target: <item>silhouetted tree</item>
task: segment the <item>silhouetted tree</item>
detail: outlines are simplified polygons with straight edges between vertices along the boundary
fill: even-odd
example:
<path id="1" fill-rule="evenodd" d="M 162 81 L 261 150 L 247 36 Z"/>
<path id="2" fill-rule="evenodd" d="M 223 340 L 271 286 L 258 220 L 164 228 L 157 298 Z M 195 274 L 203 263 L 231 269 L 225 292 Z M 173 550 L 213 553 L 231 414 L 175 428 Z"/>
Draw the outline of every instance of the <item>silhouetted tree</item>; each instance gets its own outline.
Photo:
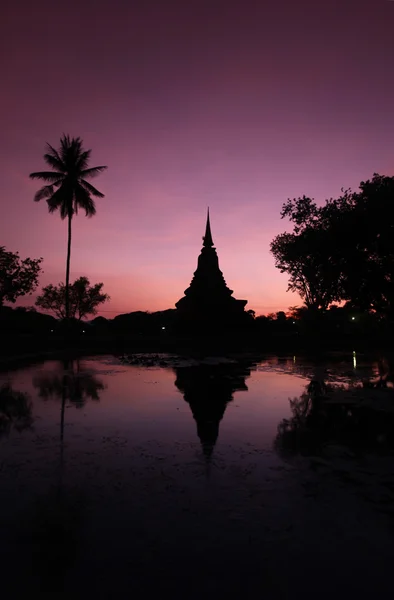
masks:
<path id="1" fill-rule="evenodd" d="M 268 316 L 264 315 L 260 315 L 255 318 L 255 322 L 256 330 L 259 332 L 266 332 L 270 330 L 271 328 L 272 323 L 272 319 Z"/>
<path id="2" fill-rule="evenodd" d="M 304 305 L 305 306 L 290 306 L 288 310 L 288 315 L 290 319 L 295 320 L 302 320 L 308 310 L 308 307 Z"/>
<path id="3" fill-rule="evenodd" d="M 327 200 L 324 206 L 318 207 L 314 201 L 305 197 L 289 200 L 282 207 L 281 216 L 289 218 L 294 228 L 293 232 L 278 235 L 271 244 L 271 251 L 275 258 L 277 268 L 289 275 L 289 290 L 298 292 L 308 309 L 327 309 L 333 302 L 348 301 L 362 311 L 373 311 L 385 317 L 394 318 L 394 178 L 374 174 L 372 180 L 360 183 L 360 192 L 343 191 L 339 198 Z"/>
<path id="4" fill-rule="evenodd" d="M 0 312 L 0 330 L 4 337 L 7 333 L 7 343 L 3 340 L 4 344 L 0 344 L 0 354 L 10 354 L 11 350 L 10 346 L 15 339 L 16 345 L 15 349 L 20 347 L 20 342 L 15 338 L 15 334 L 38 334 L 43 341 L 45 338 L 45 333 L 49 333 L 57 327 L 58 321 L 53 316 L 39 312 L 30 308 L 20 306 L 15 308 L 4 306 Z M 28 348 L 24 345 L 23 352 L 27 352 Z M 37 341 L 37 337 L 34 339 Z"/>
<path id="5" fill-rule="evenodd" d="M 122 333 L 126 332 L 139 335 L 157 335 L 163 333 L 163 328 L 167 331 L 172 327 L 176 313 L 176 309 L 169 309 L 164 311 L 159 311 L 151 313 L 147 311 L 137 311 L 129 313 L 117 315 L 113 320 L 112 323 L 114 331 L 122 332 Z"/>
<path id="6" fill-rule="evenodd" d="M 102 293 L 103 283 L 98 283 L 91 286 L 88 277 L 81 277 L 69 286 L 69 317 L 80 320 L 90 314 L 94 315 L 97 314 L 97 307 L 110 299 L 109 295 Z M 51 284 L 43 288 L 42 293 L 36 300 L 36 305 L 46 310 L 50 310 L 54 312 L 58 318 L 66 318 L 66 286 L 61 283 L 57 286 Z"/>
<path id="7" fill-rule="evenodd" d="M 276 320 L 280 323 L 286 323 L 287 321 L 287 317 L 285 312 L 283 311 L 278 311 L 276 314 Z"/>
<path id="8" fill-rule="evenodd" d="M 354 209 L 342 217 L 342 226 L 345 230 L 344 235 L 340 238 L 343 244 L 343 256 L 347 259 L 342 262 L 345 292 L 344 297 L 362 310 L 373 311 L 387 318 L 394 319 L 394 177 L 390 177 L 374 174 L 372 180 L 360 183 L 360 192 L 354 194 Z"/>
<path id="9" fill-rule="evenodd" d="M 107 327 L 109 322 L 105 317 L 99 316 L 94 319 L 91 322 L 92 325 L 100 327 Z"/>
<path id="10" fill-rule="evenodd" d="M 0 246 L 0 309 L 5 301 L 14 303 L 19 296 L 32 293 L 36 288 L 38 284 L 38 279 L 41 269 L 42 258 L 36 259 L 28 258 L 21 260 L 18 253 L 6 251 L 4 246 Z"/>
<path id="11" fill-rule="evenodd" d="M 332 254 L 333 244 L 332 233 L 322 217 L 322 212 L 311 199 L 304 197 L 298 199 L 290 200 L 282 207 L 281 218 L 288 217 L 294 224 L 294 233 L 283 233 L 275 237 L 271 244 L 270 249 L 275 258 L 275 265 L 282 272 L 288 273 L 289 277 L 288 291 L 297 292 L 304 301 L 307 307 L 312 310 L 327 309 L 330 304 L 341 299 L 340 279 L 337 264 L 333 259 Z"/>
<path id="12" fill-rule="evenodd" d="M 96 176 L 106 169 L 106 166 L 88 167 L 91 150 L 84 150 L 82 141 L 79 137 L 71 139 L 69 135 L 63 135 L 60 141 L 60 148 L 57 150 L 47 143 L 47 151 L 44 155 L 45 161 L 52 170 L 50 171 L 34 172 L 30 174 L 30 178 L 49 182 L 36 193 L 34 198 L 35 202 L 46 199 L 50 213 L 59 210 L 62 219 L 68 218 L 68 237 L 65 294 L 65 317 L 69 319 L 69 287 L 71 244 L 71 226 L 73 216 L 77 214 L 79 209 L 83 209 L 88 217 L 95 215 L 96 209 L 93 197 L 103 198 L 105 196 L 86 180 Z"/>

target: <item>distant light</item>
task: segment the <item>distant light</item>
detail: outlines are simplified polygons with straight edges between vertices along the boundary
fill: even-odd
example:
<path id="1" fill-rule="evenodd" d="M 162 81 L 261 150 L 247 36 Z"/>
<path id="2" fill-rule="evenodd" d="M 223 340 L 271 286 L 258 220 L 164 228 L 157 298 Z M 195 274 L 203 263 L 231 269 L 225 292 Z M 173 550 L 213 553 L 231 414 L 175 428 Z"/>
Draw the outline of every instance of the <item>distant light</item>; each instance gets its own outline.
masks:
<path id="1" fill-rule="evenodd" d="M 293 356 L 293 363 L 297 362 L 296 361 L 296 356 Z"/>
<path id="2" fill-rule="evenodd" d="M 163 325 L 161 329 L 164 330 L 167 328 L 164 326 Z"/>
<path id="3" fill-rule="evenodd" d="M 82 333 L 85 333 L 85 330 L 82 330 Z"/>
<path id="4" fill-rule="evenodd" d="M 357 367 L 356 353 L 357 352 L 353 351 L 353 368 L 356 369 Z"/>
<path id="5" fill-rule="evenodd" d="M 354 315 L 353 317 L 350 318 L 354 321 L 355 319 Z"/>
<path id="6" fill-rule="evenodd" d="M 53 333 L 54 330 L 53 329 L 49 330 Z"/>
<path id="7" fill-rule="evenodd" d="M 293 321 L 293 324 L 296 324 L 296 321 Z"/>

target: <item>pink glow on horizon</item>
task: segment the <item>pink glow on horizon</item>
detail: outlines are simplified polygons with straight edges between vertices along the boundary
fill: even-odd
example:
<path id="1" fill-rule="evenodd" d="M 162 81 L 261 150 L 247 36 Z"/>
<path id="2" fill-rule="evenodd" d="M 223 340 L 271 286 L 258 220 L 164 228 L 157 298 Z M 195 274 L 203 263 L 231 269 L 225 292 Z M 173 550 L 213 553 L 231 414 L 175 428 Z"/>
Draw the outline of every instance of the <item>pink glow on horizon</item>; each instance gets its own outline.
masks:
<path id="1" fill-rule="evenodd" d="M 110 316 L 135 310 L 161 310 L 173 307 L 190 283 L 201 247 L 207 209 L 210 205 L 212 233 L 223 275 L 236 298 L 249 300 L 247 306 L 258 314 L 285 309 L 302 301 L 287 291 L 287 277 L 279 273 L 269 252 L 270 240 L 290 226 L 279 218 L 280 207 L 287 198 L 306 194 L 321 202 L 340 193 L 341 187 L 354 189 L 375 172 L 394 175 L 393 120 L 394 83 L 390 75 L 394 53 L 394 4 L 369 0 L 347 0 L 339 7 L 310 0 L 284 0 L 277 6 L 249 1 L 208 3 L 154 2 L 138 5 L 119 1 L 96 0 L 94 12 L 88 4 L 70 0 L 60 13 L 51 0 L 42 0 L 33 5 L 25 0 L 8 7 L 0 26 L 0 35 L 9 60 L 3 67 L 0 106 L 2 133 L 0 244 L 24 256 L 45 257 L 40 286 L 65 280 L 66 224 L 56 215 L 48 215 L 45 203 L 35 204 L 32 198 L 39 184 L 28 180 L 29 171 L 44 169 L 43 154 L 46 140 L 56 146 L 63 131 L 83 138 L 86 148 L 92 148 L 92 165 L 107 164 L 109 170 L 93 182 L 107 197 L 97 202 L 97 216 L 90 220 L 79 214 L 74 223 L 71 265 L 72 280 L 86 274 L 92 282 L 103 281 L 111 299 L 100 314 Z M 72 29 L 73 44 L 61 46 L 57 41 Z M 31 306 L 35 297 L 26 297 L 21 303 Z"/>

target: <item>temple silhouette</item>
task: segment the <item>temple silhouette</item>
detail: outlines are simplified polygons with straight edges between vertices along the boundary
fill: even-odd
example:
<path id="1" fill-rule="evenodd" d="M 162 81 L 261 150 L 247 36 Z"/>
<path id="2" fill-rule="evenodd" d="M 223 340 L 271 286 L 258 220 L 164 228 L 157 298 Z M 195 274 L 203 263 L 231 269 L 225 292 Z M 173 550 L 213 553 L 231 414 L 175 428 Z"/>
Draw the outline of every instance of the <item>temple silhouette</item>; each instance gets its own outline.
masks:
<path id="1" fill-rule="evenodd" d="M 245 311 L 246 300 L 238 300 L 232 296 L 233 290 L 229 289 L 220 270 L 218 256 L 213 242 L 210 223 L 209 207 L 208 209 L 205 234 L 203 238 L 203 246 L 198 259 L 198 264 L 190 285 L 185 291 L 184 296 L 176 303 L 178 328 L 199 331 L 214 330 L 241 326 L 249 322 L 250 317 Z"/>
<path id="2" fill-rule="evenodd" d="M 203 453 L 208 463 L 209 462 L 219 435 L 219 426 L 225 412 L 228 403 L 232 401 L 234 392 L 248 390 L 245 379 L 250 376 L 253 362 L 241 365 L 237 364 L 201 365 L 197 367 L 183 367 L 175 369 L 176 376 L 175 385 L 183 395 L 185 400 L 189 405 L 197 425 L 197 434 L 200 440 Z"/>

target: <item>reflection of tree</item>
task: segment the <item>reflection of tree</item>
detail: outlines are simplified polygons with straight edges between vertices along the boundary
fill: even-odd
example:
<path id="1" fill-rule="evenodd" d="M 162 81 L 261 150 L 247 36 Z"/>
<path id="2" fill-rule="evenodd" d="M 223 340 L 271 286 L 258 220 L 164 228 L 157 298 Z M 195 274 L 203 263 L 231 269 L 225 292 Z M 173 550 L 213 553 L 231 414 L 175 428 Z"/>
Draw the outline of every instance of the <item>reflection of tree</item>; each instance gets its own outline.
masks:
<path id="1" fill-rule="evenodd" d="M 387 388 L 390 383 L 393 387 L 394 381 L 394 362 L 392 357 L 381 356 L 378 359 L 375 369 L 377 377 L 369 381 L 364 383 L 365 387 Z"/>
<path id="2" fill-rule="evenodd" d="M 27 394 L 13 390 L 10 384 L 6 383 L 0 387 L 0 436 L 4 434 L 8 434 L 13 427 L 18 431 L 30 428 L 33 422 L 32 411 L 32 406 Z"/>
<path id="3" fill-rule="evenodd" d="M 334 444 L 351 447 L 357 451 L 382 449 L 386 447 L 394 447 L 394 413 L 391 408 L 392 404 L 392 397 L 374 396 L 376 392 L 372 391 L 371 399 L 367 397 L 363 388 L 357 387 L 346 389 L 342 386 L 336 385 L 326 385 L 323 381 L 312 380 L 300 397 L 288 400 L 293 416 L 289 419 L 283 419 L 278 426 L 278 431 L 275 443 L 276 448 L 281 455 L 303 454 L 308 455 L 318 454 L 324 451 L 324 446 Z M 375 403 L 380 399 L 389 400 L 390 409 L 381 409 Z"/>
<path id="4" fill-rule="evenodd" d="M 87 371 L 81 370 L 78 361 L 64 361 L 56 371 L 47 372 L 39 375 L 33 378 L 33 384 L 39 391 L 39 396 L 45 400 L 53 398 L 60 399 L 62 403 L 61 410 L 61 439 L 63 439 L 64 425 L 64 414 L 66 402 L 70 402 L 78 408 L 82 408 L 88 399 L 99 401 L 99 391 L 102 391 L 105 387 L 102 381 L 92 374 Z"/>
<path id="5" fill-rule="evenodd" d="M 322 397 L 323 389 L 319 390 L 312 379 L 305 392 L 298 397 L 289 400 L 290 408 L 293 416 L 289 419 L 283 419 L 278 426 L 278 433 L 275 442 L 278 451 L 283 454 L 295 454 L 299 453 L 304 454 L 314 453 L 318 448 L 322 440 L 322 429 L 324 426 L 324 415 L 322 407 Z"/>
<path id="6" fill-rule="evenodd" d="M 250 375 L 251 365 L 246 366 L 231 364 L 220 364 L 218 365 L 203 365 L 191 367 L 180 367 L 175 369 L 176 377 L 175 386 L 183 393 L 185 401 L 189 404 L 194 418 L 197 424 L 197 433 L 201 442 L 204 454 L 208 460 L 211 456 L 219 434 L 219 425 L 228 404 L 232 399 L 235 391 L 248 390 L 244 379 Z"/>
<path id="7" fill-rule="evenodd" d="M 53 398 L 53 397 L 66 400 L 73 404 L 78 408 L 82 408 L 88 399 L 99 401 L 99 391 L 103 390 L 105 386 L 97 377 L 86 371 L 80 370 L 77 362 L 76 369 L 74 361 L 62 363 L 62 368 L 57 371 L 44 373 L 34 378 L 33 381 L 34 386 L 38 388 L 40 397 L 46 400 Z"/>

